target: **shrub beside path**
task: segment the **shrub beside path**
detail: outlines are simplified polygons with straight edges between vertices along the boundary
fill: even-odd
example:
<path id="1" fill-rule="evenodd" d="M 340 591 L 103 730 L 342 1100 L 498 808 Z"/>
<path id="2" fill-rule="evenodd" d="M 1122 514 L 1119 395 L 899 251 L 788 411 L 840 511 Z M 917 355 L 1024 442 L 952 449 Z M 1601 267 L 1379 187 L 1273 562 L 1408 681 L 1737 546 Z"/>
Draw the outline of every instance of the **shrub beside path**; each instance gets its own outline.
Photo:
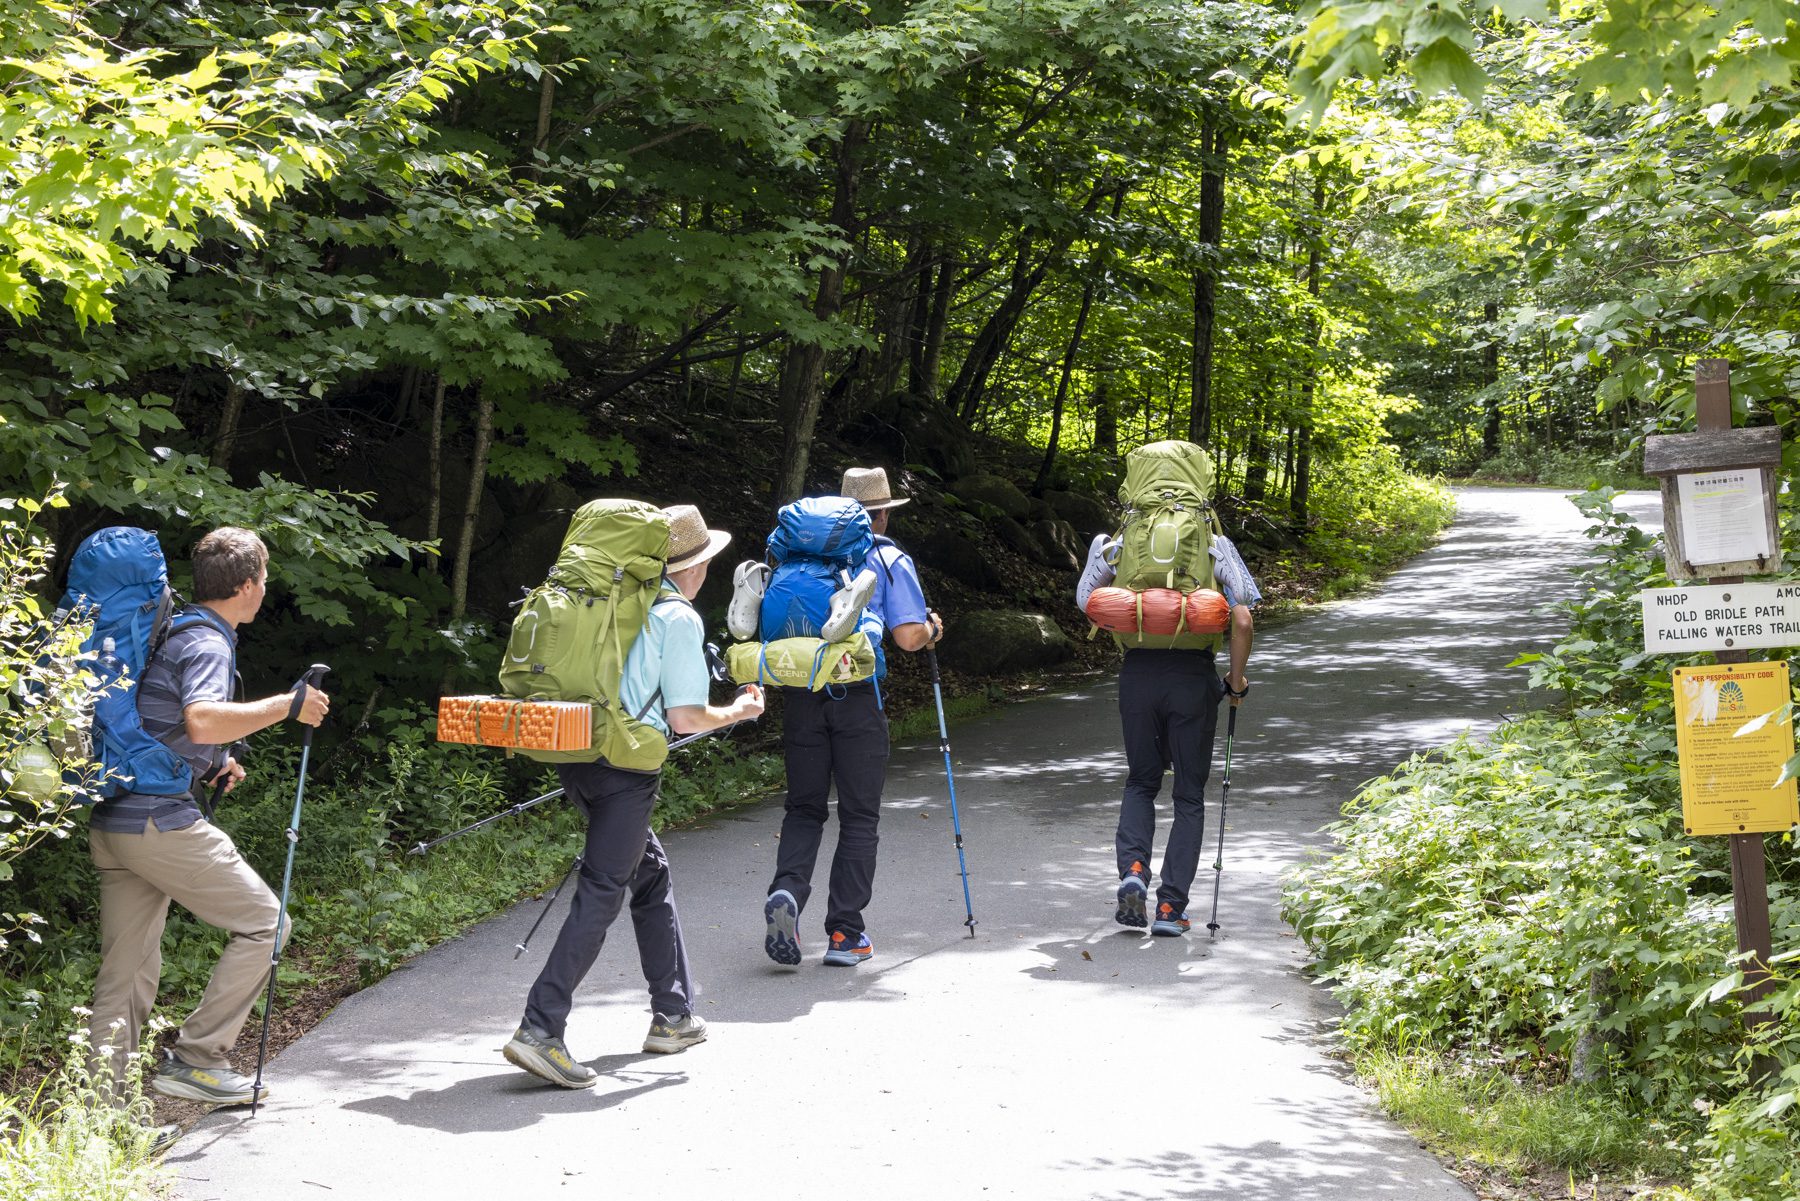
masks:
<path id="1" fill-rule="evenodd" d="M 598 1088 L 573 1093 L 544 1086 L 499 1058 L 561 915 L 553 915 L 524 959 L 511 957 L 541 904 L 531 901 L 422 956 L 341 1006 L 270 1065 L 273 1099 L 254 1120 L 242 1109 L 214 1112 L 168 1156 L 186 1199 L 532 1199 L 568 1195 L 766 1198 L 1199 1198 L 1211 1201 L 1446 1201 L 1472 1194 L 1376 1109 L 1332 1055 L 1333 1001 L 1303 974 L 1304 950 L 1276 914 L 1280 872 L 1325 843 L 1317 833 L 1364 778 L 1524 705 L 1524 672 L 1504 665 L 1554 630 L 1532 607 L 1572 588 L 1566 572 L 1583 552 L 1582 519 L 1558 492 L 1469 488 L 1446 538 L 1366 597 L 1327 606 L 1261 637 L 1237 742 L 1218 937 L 1206 938 L 1218 789 L 1209 787 L 1208 843 L 1186 940 L 1152 939 L 1112 924 L 1112 831 L 1122 766 L 1113 682 L 1102 679 L 952 731 L 979 937 L 968 939 L 936 739 L 897 746 L 886 797 L 880 870 L 869 918 L 878 957 L 854 970 L 820 965 L 822 899 L 802 920 L 808 960 L 794 972 L 775 968 L 762 954 L 761 902 L 774 857 L 779 800 L 666 836 L 711 1041 L 675 1057 L 638 1051 L 649 1021 L 629 923 L 622 917 L 578 999 L 568 1043 L 602 1074 Z"/>

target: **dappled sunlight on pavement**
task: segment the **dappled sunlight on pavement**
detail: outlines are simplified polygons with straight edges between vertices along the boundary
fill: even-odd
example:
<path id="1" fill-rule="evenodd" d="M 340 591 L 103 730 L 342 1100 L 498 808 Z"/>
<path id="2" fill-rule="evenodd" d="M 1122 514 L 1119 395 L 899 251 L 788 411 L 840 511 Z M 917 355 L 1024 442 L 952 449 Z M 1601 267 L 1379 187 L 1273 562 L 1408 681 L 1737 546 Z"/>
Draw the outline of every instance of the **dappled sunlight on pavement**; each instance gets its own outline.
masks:
<path id="1" fill-rule="evenodd" d="M 977 936 L 968 933 L 941 756 L 932 738 L 897 747 L 888 783 L 870 927 L 876 958 L 851 970 L 820 965 L 832 825 L 801 926 L 805 963 L 783 970 L 763 956 L 761 905 L 777 847 L 780 802 L 739 810 L 665 837 L 711 1040 L 676 1057 L 639 1051 L 649 1018 L 628 919 L 621 919 L 578 995 L 569 1048 L 601 1074 L 595 1089 L 565 1093 L 512 1070 L 498 1055 L 560 920 L 561 906 L 522 960 L 511 954 L 543 903 L 528 902 L 416 960 L 342 1006 L 271 1065 L 275 1098 L 256 1120 L 224 1112 L 206 1119 L 170 1156 L 189 1198 L 540 1198 L 572 1188 L 606 1194 L 778 1199 L 851 1189 L 862 1200 L 917 1197 L 1225 1201 L 1449 1201 L 1470 1195 L 1409 1137 L 1384 1120 L 1331 1054 L 1336 1007 L 1305 974 L 1305 949 L 1277 915 L 1282 874 L 1330 842 L 1322 831 L 1362 782 L 1447 739 L 1484 732 L 1531 702 L 1513 657 L 1546 644 L 1557 625 L 1539 606 L 1568 592 L 1585 522 L 1559 495 L 1515 488 L 1465 491 L 1463 518 L 1441 543 L 1372 595 L 1334 603 L 1260 635 L 1235 744 L 1215 936 L 1210 936 L 1224 727 L 1208 793 L 1207 835 L 1185 938 L 1158 938 L 1113 923 L 1113 827 L 1124 769 L 1113 680 L 1099 680 L 959 726 L 952 736 Z"/>

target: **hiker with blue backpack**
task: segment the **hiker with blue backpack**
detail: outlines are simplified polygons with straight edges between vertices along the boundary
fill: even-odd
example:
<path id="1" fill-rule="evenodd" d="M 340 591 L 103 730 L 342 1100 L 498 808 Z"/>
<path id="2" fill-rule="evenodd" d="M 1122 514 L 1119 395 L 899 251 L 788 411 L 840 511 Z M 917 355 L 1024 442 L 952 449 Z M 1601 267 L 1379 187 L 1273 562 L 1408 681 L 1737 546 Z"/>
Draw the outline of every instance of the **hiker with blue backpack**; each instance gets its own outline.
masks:
<path id="1" fill-rule="evenodd" d="M 1229 698 L 1234 713 L 1249 691 L 1246 669 L 1253 638 L 1252 610 L 1262 596 L 1234 545 L 1219 528 L 1211 503 L 1215 469 L 1205 449 L 1183 440 L 1149 444 L 1129 453 L 1119 498 L 1127 510 L 1119 532 L 1095 536 L 1077 588 L 1076 606 L 1095 617 L 1104 592 L 1115 594 L 1114 606 L 1134 615 L 1135 628 L 1124 630 L 1097 617 L 1123 650 L 1118 697 L 1128 766 L 1114 842 L 1119 882 L 1114 895 L 1116 922 L 1161 936 L 1180 937 L 1191 929 L 1186 907 L 1202 847 L 1204 824 L 1203 792 L 1210 772 L 1220 700 Z M 1164 852 L 1153 913 L 1147 913 L 1157 796 L 1171 767 L 1173 817 Z M 1197 597 L 1216 591 L 1223 596 L 1217 625 L 1189 627 L 1189 615 L 1200 613 Z M 1222 680 L 1214 662 L 1221 647 L 1228 647 L 1229 664 Z M 1153 622 L 1155 614 L 1173 613 L 1166 628 Z"/>
<path id="2" fill-rule="evenodd" d="M 329 713 L 329 696 L 303 681 L 292 690 L 249 702 L 235 700 L 238 628 L 254 620 L 265 596 L 268 552 L 258 535 L 230 526 L 204 535 L 192 553 L 194 603 L 174 609 L 163 555 L 153 533 L 114 526 L 86 538 L 71 560 L 65 609 L 95 620 L 91 644 L 106 691 L 96 702 L 94 725 L 99 772 L 86 783 L 93 797 L 89 849 L 100 880 L 101 958 L 90 1024 L 96 1066 L 117 1089 L 158 993 L 163 929 L 171 900 L 230 935 L 205 992 L 150 1078 L 150 1088 L 166 1095 L 217 1105 L 252 1103 L 253 1080 L 231 1068 L 228 1056 L 270 971 L 269 962 L 287 931 L 276 896 L 211 819 L 209 800 L 231 791 L 246 775 L 232 748 L 240 739 L 290 720 L 317 727 Z"/>
<path id="3" fill-rule="evenodd" d="M 875 954 L 864 922 L 876 872 L 881 798 L 889 756 L 888 725 L 879 688 L 885 673 L 884 633 L 909 652 L 936 644 L 943 622 L 926 608 L 913 561 L 883 536 L 889 509 L 908 502 L 891 497 L 884 470 L 851 469 L 845 476 L 845 496 L 805 498 L 783 507 L 767 544 L 768 562 L 740 564 L 728 622 L 735 637 L 762 639 L 756 654 L 782 687 L 784 756 L 788 788 L 774 875 L 764 903 L 765 953 L 777 964 L 796 967 L 802 960 L 797 919 L 808 903 L 833 787 L 837 797 L 838 838 L 832 860 L 824 925 L 827 941 L 824 964 L 856 967 Z M 785 653 L 799 657 L 800 676 L 782 676 L 769 662 Z M 803 650 L 780 650 L 810 643 L 817 662 L 809 666 Z M 893 548 L 884 559 L 877 542 Z"/>
<path id="4" fill-rule="evenodd" d="M 592 1087 L 598 1074 L 570 1054 L 564 1037 L 575 991 L 598 957 L 608 929 L 628 901 L 653 1015 L 642 1050 L 675 1054 L 708 1038 L 707 1022 L 694 1010 L 697 995 L 675 902 L 669 860 L 650 823 L 671 734 L 695 734 L 754 719 L 764 711 L 761 688 L 750 684 L 727 706 L 710 705 L 704 624 L 692 604 L 707 576 L 710 562 L 730 541 L 729 533 L 710 529 L 692 504 L 661 509 L 633 500 L 597 500 L 577 510 L 549 578 L 520 604 L 499 678 L 506 694 L 522 699 L 587 699 L 593 708 L 593 747 L 579 752 L 520 751 L 555 765 L 566 796 L 586 817 L 588 828 L 569 912 L 525 1003 L 522 1021 L 502 1050 L 506 1060 L 555 1085 L 571 1089 Z"/>

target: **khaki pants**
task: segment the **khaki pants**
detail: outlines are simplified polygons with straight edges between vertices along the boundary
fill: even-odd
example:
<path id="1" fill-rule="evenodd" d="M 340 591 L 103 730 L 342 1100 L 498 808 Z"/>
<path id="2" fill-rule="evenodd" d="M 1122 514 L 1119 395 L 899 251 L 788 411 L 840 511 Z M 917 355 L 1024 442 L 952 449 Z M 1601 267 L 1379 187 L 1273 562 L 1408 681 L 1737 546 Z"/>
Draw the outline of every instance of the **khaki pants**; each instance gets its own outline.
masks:
<path id="1" fill-rule="evenodd" d="M 202 920 L 231 934 L 201 1001 L 181 1029 L 173 1051 L 186 1063 L 207 1069 L 229 1068 L 228 1054 L 267 980 L 276 943 L 277 897 L 240 855 L 228 835 L 206 821 L 182 829 L 160 832 L 151 821 L 140 835 L 90 829 L 90 852 L 100 876 L 102 953 L 90 1026 L 98 1067 L 109 1061 L 115 1080 L 126 1066 L 121 1054 L 135 1051 L 159 988 L 161 940 L 171 899 Z"/>

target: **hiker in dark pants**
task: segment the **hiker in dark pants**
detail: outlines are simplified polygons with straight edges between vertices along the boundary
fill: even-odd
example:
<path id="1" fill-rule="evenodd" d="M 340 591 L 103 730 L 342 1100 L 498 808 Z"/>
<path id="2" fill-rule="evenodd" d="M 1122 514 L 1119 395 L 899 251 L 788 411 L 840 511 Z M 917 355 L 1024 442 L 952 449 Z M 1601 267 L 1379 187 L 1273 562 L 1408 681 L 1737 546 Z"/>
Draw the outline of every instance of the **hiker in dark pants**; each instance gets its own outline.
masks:
<path id="1" fill-rule="evenodd" d="M 836 783 L 839 832 L 831 869 L 825 927 L 828 939 L 825 964 L 855 967 L 875 954 L 864 924 L 876 870 L 881 796 L 889 757 L 888 724 L 879 699 L 879 680 L 885 676 L 885 659 L 878 646 L 875 679 L 814 692 L 798 688 L 784 688 L 784 747 L 788 792 L 775 873 L 765 905 L 765 950 L 774 961 L 791 967 L 802 960 L 795 932 L 798 918 L 810 897 L 812 876 L 822 840 L 831 786 Z M 899 648 L 914 652 L 935 644 L 944 632 L 941 620 L 927 609 L 913 560 L 885 537 L 890 509 L 908 503 L 908 498 L 892 498 L 884 469 L 851 469 L 845 473 L 841 494 L 864 505 L 877 540 L 867 564 L 877 578 L 869 605 Z"/>
<path id="2" fill-rule="evenodd" d="M 676 1053 L 707 1038 L 707 1023 L 693 1009 L 697 994 L 686 954 L 667 855 L 649 826 L 661 774 L 620 770 L 602 761 L 558 765 L 558 775 L 568 797 L 588 819 L 588 831 L 570 910 L 526 1002 L 523 1022 L 502 1051 L 509 1062 L 567 1089 L 593 1086 L 598 1073 L 571 1056 L 563 1040 L 574 992 L 597 958 L 610 926 L 628 899 L 642 967 L 654 1015 L 643 1049 L 655 1053 Z M 730 534 L 707 529 L 697 507 L 685 505 L 670 507 L 670 555 L 661 595 L 627 656 L 620 691 L 620 704 L 666 735 L 700 733 L 755 718 L 764 710 L 761 690 L 752 685 L 728 707 L 710 706 L 703 622 L 690 603 L 706 580 L 709 561 L 729 543 Z"/>
<path id="3" fill-rule="evenodd" d="M 1230 608 L 1228 673 L 1220 679 L 1213 650 L 1127 648 L 1120 673 L 1119 704 L 1128 767 L 1114 843 L 1120 882 L 1116 892 L 1115 920 L 1124 926 L 1143 927 L 1148 919 L 1152 935 L 1181 936 L 1191 927 L 1185 910 L 1201 853 L 1204 829 L 1204 789 L 1210 772 L 1219 701 L 1226 696 L 1236 708 L 1249 690 L 1246 671 L 1253 635 L 1252 609 L 1262 595 L 1234 545 L 1222 535 L 1214 535 L 1209 549 L 1215 579 Z M 1166 771 L 1173 767 L 1173 816 L 1159 877 L 1153 921 L 1146 918 L 1146 895 L 1156 822 L 1156 801 Z M 1117 544 L 1103 535 L 1096 538 L 1077 591 L 1077 605 L 1085 610 L 1088 594 L 1114 579 L 1106 560 Z"/>
<path id="4" fill-rule="evenodd" d="M 257 617 L 266 589 L 268 550 L 250 530 L 225 526 L 202 537 L 192 554 L 195 603 L 174 616 L 174 631 L 148 661 L 135 699 L 143 729 L 188 763 L 193 787 L 180 795 L 125 794 L 94 805 L 90 822 L 90 854 L 99 874 L 101 955 L 90 1022 L 96 1061 L 117 1091 L 159 990 L 164 929 L 171 900 L 230 935 L 201 999 L 149 1080 L 150 1088 L 165 1095 L 217 1105 L 250 1104 L 253 1081 L 232 1069 L 227 1057 L 268 977 L 270 957 L 277 942 L 278 899 L 223 832 L 201 811 L 200 788 L 230 792 L 246 775 L 229 748 L 241 739 L 290 719 L 318 727 L 329 711 L 329 697 L 309 684 L 253 702 L 233 701 L 236 631 Z"/>

